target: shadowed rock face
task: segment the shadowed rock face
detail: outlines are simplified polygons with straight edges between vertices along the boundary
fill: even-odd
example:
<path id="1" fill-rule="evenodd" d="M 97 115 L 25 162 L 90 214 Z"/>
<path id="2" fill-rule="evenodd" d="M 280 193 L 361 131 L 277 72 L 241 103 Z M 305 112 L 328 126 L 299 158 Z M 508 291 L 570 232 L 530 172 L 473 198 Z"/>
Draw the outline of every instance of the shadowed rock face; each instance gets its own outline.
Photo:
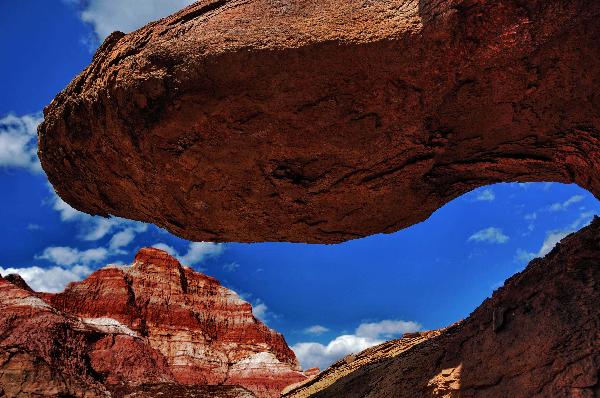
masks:
<path id="1" fill-rule="evenodd" d="M 324 1 L 218 0 L 201 2 L 128 35 L 113 33 L 98 50 L 91 65 L 45 109 L 45 120 L 39 130 L 39 153 L 43 167 L 60 196 L 76 208 L 92 214 L 113 215 L 150 222 L 190 240 L 338 242 L 381 232 L 389 233 L 426 219 L 437 207 L 476 187 L 503 181 L 553 181 L 578 184 L 600 196 L 599 150 L 600 118 L 600 2 L 587 0 L 460 0 Z"/>
<path id="2" fill-rule="evenodd" d="M 445 398 L 468 397 L 495 398 L 555 398 L 570 397 L 591 398 L 600 397 L 600 219 L 596 218 L 590 226 L 568 237 L 544 258 L 533 260 L 524 271 L 511 278 L 465 320 L 440 331 L 428 332 L 389 342 L 364 351 L 348 361 L 339 361 L 313 380 L 284 395 L 285 398 L 390 398 Z"/>

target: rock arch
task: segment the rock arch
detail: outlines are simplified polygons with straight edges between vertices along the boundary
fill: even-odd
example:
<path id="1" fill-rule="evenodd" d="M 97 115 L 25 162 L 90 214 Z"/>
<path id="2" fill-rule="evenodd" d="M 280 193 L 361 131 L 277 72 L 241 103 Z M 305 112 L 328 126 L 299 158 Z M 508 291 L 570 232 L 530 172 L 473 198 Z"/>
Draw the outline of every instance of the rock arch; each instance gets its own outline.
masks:
<path id="1" fill-rule="evenodd" d="M 113 33 L 98 50 L 92 63 L 45 109 L 45 120 L 39 130 L 39 153 L 42 165 L 60 196 L 73 207 L 91 214 L 112 215 L 151 222 L 189 240 L 236 241 L 292 241 L 333 243 L 381 232 L 392 232 L 423 220 L 443 204 L 476 187 L 502 181 L 552 181 L 577 184 L 600 196 L 600 22 L 600 2 L 581 0 L 462 0 L 324 1 L 218 0 L 201 2 L 128 35 Z"/>

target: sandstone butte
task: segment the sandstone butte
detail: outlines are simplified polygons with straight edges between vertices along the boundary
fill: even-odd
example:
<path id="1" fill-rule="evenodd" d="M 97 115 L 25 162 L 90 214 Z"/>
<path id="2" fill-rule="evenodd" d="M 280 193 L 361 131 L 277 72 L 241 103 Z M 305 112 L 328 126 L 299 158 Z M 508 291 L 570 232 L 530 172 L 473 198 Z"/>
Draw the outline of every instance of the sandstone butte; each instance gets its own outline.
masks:
<path id="1" fill-rule="evenodd" d="M 274 332 L 253 316 L 251 305 L 214 279 L 183 266 L 165 252 L 155 249 L 141 249 L 130 267 L 108 266 L 97 271 L 81 282 L 71 283 L 63 293 L 54 294 L 33 292 L 20 278 L 10 277 L 0 280 L 0 397 L 52 397 L 57 396 L 94 397 L 161 396 L 161 392 L 169 397 L 276 398 L 286 386 L 308 379 L 300 370 L 295 356 L 279 333 Z"/>
<path id="2" fill-rule="evenodd" d="M 600 398 L 600 219 L 596 218 L 591 225 L 569 236 L 544 258 L 533 260 L 525 270 L 512 277 L 466 319 L 443 330 L 412 334 L 402 339 L 388 342 L 338 362 L 312 380 L 288 391 L 283 398 L 446 398 L 469 397 L 494 398 Z"/>
<path id="3" fill-rule="evenodd" d="M 189 240 L 337 242 L 377 233 L 390 233 L 426 219 L 437 208 L 475 187 L 505 181 L 552 181 L 577 184 L 600 196 L 600 89 L 600 2 L 588 0 L 292 0 L 205 0 L 127 35 L 115 31 L 96 52 L 91 64 L 45 108 L 45 119 L 39 130 L 39 154 L 42 165 L 58 194 L 73 207 L 91 214 L 114 215 L 153 223 Z"/>

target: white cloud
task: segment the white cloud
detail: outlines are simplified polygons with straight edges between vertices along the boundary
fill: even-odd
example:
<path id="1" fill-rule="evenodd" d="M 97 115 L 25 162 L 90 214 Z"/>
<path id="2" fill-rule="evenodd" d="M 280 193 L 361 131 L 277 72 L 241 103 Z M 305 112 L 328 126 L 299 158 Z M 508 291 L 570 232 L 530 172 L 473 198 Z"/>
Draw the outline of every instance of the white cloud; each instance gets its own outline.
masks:
<path id="1" fill-rule="evenodd" d="M 172 247 L 164 243 L 157 243 L 151 246 L 154 248 L 159 249 L 164 251 L 171 255 L 171 256 L 178 257 L 178 254 L 176 250 Z"/>
<path id="2" fill-rule="evenodd" d="M 58 247 L 47 247 L 41 255 L 36 256 L 37 259 L 44 259 L 61 266 L 70 266 L 76 264 L 88 265 L 103 262 L 109 255 L 108 249 L 102 248 L 97 248 L 81 251 L 75 248 L 67 247 Z"/>
<path id="3" fill-rule="evenodd" d="M 69 3 L 71 3 L 81 6 L 81 11 L 80 16 L 83 21 L 91 24 L 98 37 L 102 40 L 114 31 L 119 30 L 128 33 L 150 22 L 167 16 L 195 2 L 197 0 L 146 0 L 142 1 L 136 0 L 65 0 Z"/>
<path id="4" fill-rule="evenodd" d="M 494 201 L 495 199 L 495 193 L 490 189 L 486 189 L 484 190 L 479 192 L 476 197 L 475 200 L 480 201 Z"/>
<path id="5" fill-rule="evenodd" d="M 41 123 L 42 119 L 41 115 L 37 114 L 33 114 L 17 116 L 12 113 L 0 118 L 0 167 L 13 168 L 23 168 L 35 173 L 41 173 L 42 171 L 37 154 L 37 126 Z"/>
<path id="6" fill-rule="evenodd" d="M 562 203 L 558 202 L 551 205 L 548 209 L 550 211 L 563 211 L 573 204 L 580 202 L 585 198 L 581 195 L 574 195 Z"/>
<path id="7" fill-rule="evenodd" d="M 387 339 L 406 333 L 413 332 L 420 329 L 421 326 L 417 323 L 412 321 L 394 320 L 386 320 L 376 323 L 363 323 L 357 328 L 355 334 L 360 337 L 364 337 L 374 339 L 386 338 Z"/>
<path id="8" fill-rule="evenodd" d="M 53 210 L 57 211 L 60 215 L 61 221 L 73 221 L 78 220 L 85 219 L 90 216 L 73 208 L 61 199 L 55 192 L 52 186 L 48 184 L 49 189 L 52 195 L 50 200 Z"/>
<path id="9" fill-rule="evenodd" d="M 305 329 L 304 328 L 304 333 L 308 334 L 319 335 L 320 335 L 329 331 L 329 330 L 331 330 L 326 327 L 319 325 L 314 325 Z"/>
<path id="10" fill-rule="evenodd" d="M 547 233 L 547 234 L 545 239 L 538 253 L 538 257 L 542 257 L 548 254 L 556 245 L 559 242 L 565 237 L 573 231 L 555 231 Z"/>
<path id="11" fill-rule="evenodd" d="M 0 273 L 4 276 L 15 273 L 21 276 L 33 290 L 40 292 L 62 292 L 68 283 L 74 281 L 79 281 L 88 276 L 93 271 L 86 266 L 75 266 L 68 269 L 60 267 L 44 268 L 33 266 L 24 268 L 4 268 L 0 267 Z"/>
<path id="12" fill-rule="evenodd" d="M 352 353 L 357 353 L 375 345 L 381 344 L 384 341 L 373 340 L 363 337 L 359 337 L 355 335 L 342 335 L 337 337 L 326 345 L 315 342 L 304 342 L 295 344 L 291 347 L 304 369 L 316 367 L 321 369 L 325 369 L 335 362 Z"/>
<path id="13" fill-rule="evenodd" d="M 484 242 L 491 243 L 496 243 L 500 244 L 505 243 L 509 240 L 509 237 L 503 233 L 502 229 L 497 228 L 493 227 L 490 227 L 485 229 L 478 231 L 469 237 L 468 241 Z"/>
<path id="14" fill-rule="evenodd" d="M 188 251 L 185 255 L 181 257 L 181 262 L 187 265 L 192 265 L 200 262 L 208 257 L 212 257 L 220 255 L 224 251 L 224 246 L 225 245 L 211 242 L 193 242 L 189 244 Z"/>
<path id="15" fill-rule="evenodd" d="M 146 224 L 134 224 L 134 225 L 114 234 L 109 242 L 109 246 L 110 250 L 116 252 L 120 252 L 122 247 L 128 246 L 135 238 L 138 233 L 141 233 L 146 231 L 148 227 Z"/>
<path id="16" fill-rule="evenodd" d="M 315 367 L 325 369 L 333 363 L 349 354 L 357 353 L 375 345 L 381 344 L 387 339 L 399 336 L 404 333 L 419 331 L 422 327 L 417 322 L 397 320 L 385 320 L 377 323 L 362 323 L 356 330 L 354 334 L 347 334 L 339 336 L 325 344 L 314 342 L 303 342 L 295 344 L 291 348 L 295 353 L 304 369 Z"/>
<path id="17" fill-rule="evenodd" d="M 182 264 L 192 266 L 197 264 L 209 257 L 219 256 L 224 251 L 225 245 L 211 242 L 190 242 L 187 253 L 183 255 L 179 253 L 176 249 L 164 243 L 157 243 L 151 246 L 165 251 L 179 260 Z"/>
<path id="18" fill-rule="evenodd" d="M 92 217 L 85 214 L 81 218 L 81 227 L 80 238 L 86 241 L 96 241 L 101 239 L 108 235 L 116 227 L 124 221 L 114 218 Z"/>
<path id="19" fill-rule="evenodd" d="M 260 320 L 266 323 L 270 315 L 269 310 L 268 312 L 268 307 L 262 300 L 258 299 L 252 306 L 252 311 L 254 316 Z"/>
<path id="20" fill-rule="evenodd" d="M 229 272 L 233 272 L 237 270 L 240 266 L 239 264 L 235 262 L 231 262 L 223 265 L 223 269 Z"/>
<path id="21" fill-rule="evenodd" d="M 525 263 L 530 261 L 534 258 L 538 256 L 538 254 L 526 251 L 526 250 L 521 249 L 517 249 L 517 252 L 515 256 L 515 261 L 520 262 L 525 262 Z"/>
<path id="22" fill-rule="evenodd" d="M 533 213 L 529 213 L 524 216 L 525 220 L 529 221 L 533 221 L 537 219 L 537 212 L 531 212 Z"/>
<path id="23" fill-rule="evenodd" d="M 589 224 L 596 213 L 591 211 L 587 211 L 580 214 L 566 229 L 560 230 L 555 230 L 547 232 L 546 237 L 537 255 L 538 257 L 542 257 L 549 253 L 560 241 L 568 235 Z"/>
<path id="24" fill-rule="evenodd" d="M 99 216 L 91 216 L 75 209 L 61 199 L 54 190 L 52 186 L 48 183 L 48 188 L 51 195 L 48 201 L 52 208 L 59 213 L 61 221 L 78 223 L 79 229 L 79 238 L 86 241 L 96 241 L 101 239 L 114 232 L 125 231 L 134 237 L 137 234 L 147 231 L 147 224 L 117 217 L 107 218 Z"/>
<path id="25" fill-rule="evenodd" d="M 579 214 L 579 215 L 573 222 L 569 227 L 572 231 L 578 230 L 579 229 L 589 224 L 592 220 L 595 214 L 593 211 L 586 211 Z"/>

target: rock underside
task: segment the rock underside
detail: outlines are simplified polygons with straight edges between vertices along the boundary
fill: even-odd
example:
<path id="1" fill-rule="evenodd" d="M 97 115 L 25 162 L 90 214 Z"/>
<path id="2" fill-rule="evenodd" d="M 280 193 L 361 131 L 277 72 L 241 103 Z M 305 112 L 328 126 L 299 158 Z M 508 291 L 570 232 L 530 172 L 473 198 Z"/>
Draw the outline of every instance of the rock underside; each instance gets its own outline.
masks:
<path id="1" fill-rule="evenodd" d="M 390 233 L 425 219 L 437 208 L 475 187 L 505 181 L 552 181 L 577 184 L 600 196 L 599 152 L 600 114 L 600 1 L 580 0 L 443 0 L 339 1 L 205 0 L 130 34 L 112 33 L 98 50 L 92 62 L 45 110 L 45 119 L 39 130 L 39 154 L 43 167 L 59 195 L 72 206 L 91 214 L 114 215 L 151 222 L 189 240 L 337 242 L 377 233 Z"/>
<path id="2" fill-rule="evenodd" d="M 15 397 L 69 395 L 80 397 L 114 395 L 151 396 L 153 391 L 180 391 L 183 396 L 199 396 L 204 393 L 226 398 L 230 396 L 268 398 L 278 397 L 284 387 L 307 379 L 300 370 L 295 356 L 281 335 L 270 329 L 253 316 L 250 304 L 212 278 L 185 267 L 165 252 L 155 249 L 141 249 L 131 267 L 111 266 L 100 269 L 81 282 L 71 283 L 64 292 L 56 294 L 37 294 L 13 277 L 0 280 L 0 396 Z M 186 388 L 187 386 L 240 386 L 245 388 L 202 389 Z"/>
<path id="3" fill-rule="evenodd" d="M 415 398 L 453 398 L 462 397 L 503 398 L 594 398 L 600 396 L 600 220 L 596 218 L 590 226 L 569 236 L 544 258 L 533 260 L 524 271 L 512 277 L 465 320 L 443 330 L 410 335 L 402 339 L 388 342 L 336 363 L 312 380 L 294 388 L 284 398 Z"/>

